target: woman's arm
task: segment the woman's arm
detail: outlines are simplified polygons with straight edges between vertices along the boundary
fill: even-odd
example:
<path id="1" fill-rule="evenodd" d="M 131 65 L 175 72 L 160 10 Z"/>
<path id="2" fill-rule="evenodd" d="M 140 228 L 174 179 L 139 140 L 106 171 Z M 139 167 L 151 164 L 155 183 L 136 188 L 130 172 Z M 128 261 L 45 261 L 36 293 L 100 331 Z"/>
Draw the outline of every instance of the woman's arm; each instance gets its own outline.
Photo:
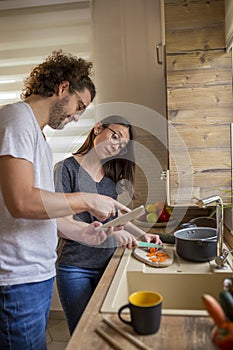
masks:
<path id="1" fill-rule="evenodd" d="M 124 226 L 125 230 L 126 230 L 136 237 L 136 238 L 142 240 L 140 241 L 152 242 L 158 244 L 163 244 L 161 240 L 160 239 L 159 235 L 149 234 L 146 233 L 142 230 L 130 222 L 125 225 Z"/>

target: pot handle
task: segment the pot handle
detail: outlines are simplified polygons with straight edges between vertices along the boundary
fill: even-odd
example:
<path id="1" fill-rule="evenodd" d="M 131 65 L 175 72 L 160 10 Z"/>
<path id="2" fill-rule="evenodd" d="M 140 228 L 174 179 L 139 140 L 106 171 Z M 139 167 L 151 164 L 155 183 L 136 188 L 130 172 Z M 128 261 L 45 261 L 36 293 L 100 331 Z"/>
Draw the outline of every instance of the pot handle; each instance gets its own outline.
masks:
<path id="1" fill-rule="evenodd" d="M 197 241 L 197 245 L 200 246 L 204 247 L 208 247 L 209 244 L 213 243 L 217 243 L 217 239 L 213 240 L 214 239 L 201 239 Z"/>
<path id="2" fill-rule="evenodd" d="M 180 224 L 180 226 L 182 229 L 185 228 L 191 228 L 196 227 L 198 226 L 194 223 L 188 222 L 186 223 Z"/>
<path id="3" fill-rule="evenodd" d="M 205 241 L 216 242 L 219 240 L 217 240 L 217 236 L 214 236 L 212 237 L 199 239 L 198 241 L 203 241 L 201 242 Z"/>

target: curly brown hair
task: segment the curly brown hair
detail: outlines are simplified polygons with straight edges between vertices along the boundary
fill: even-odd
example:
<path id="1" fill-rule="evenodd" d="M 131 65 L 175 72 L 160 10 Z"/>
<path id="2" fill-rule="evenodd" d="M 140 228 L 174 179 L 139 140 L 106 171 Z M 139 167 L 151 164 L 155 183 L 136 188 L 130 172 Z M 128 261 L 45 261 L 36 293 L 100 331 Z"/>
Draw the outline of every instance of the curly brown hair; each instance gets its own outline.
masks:
<path id="1" fill-rule="evenodd" d="M 64 81 L 69 81 L 70 85 L 69 90 L 71 94 L 75 91 L 82 91 L 86 88 L 90 91 L 91 97 L 91 102 L 94 99 L 96 92 L 94 84 L 90 77 L 93 64 L 81 58 L 78 58 L 70 54 L 64 54 L 62 50 L 57 51 L 53 51 L 51 55 L 42 63 L 35 67 L 31 72 L 28 78 L 25 79 L 24 84 L 24 89 L 21 95 L 21 99 L 24 100 L 32 94 L 38 95 L 46 97 L 50 97 L 56 93 L 59 84 Z"/>

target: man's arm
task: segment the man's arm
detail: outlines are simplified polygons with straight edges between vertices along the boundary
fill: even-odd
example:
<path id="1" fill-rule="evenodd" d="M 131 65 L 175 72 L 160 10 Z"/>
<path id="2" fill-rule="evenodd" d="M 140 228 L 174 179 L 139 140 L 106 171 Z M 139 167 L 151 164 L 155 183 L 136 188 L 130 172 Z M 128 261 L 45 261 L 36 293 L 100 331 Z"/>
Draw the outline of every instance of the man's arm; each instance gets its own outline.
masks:
<path id="1" fill-rule="evenodd" d="M 78 221 L 73 219 L 72 215 L 67 217 L 57 218 L 58 233 L 59 237 L 60 237 L 84 243 L 90 245 L 98 245 L 105 241 L 107 237 L 113 234 L 113 229 L 111 228 L 107 232 L 99 230 L 97 231 L 94 229 L 101 224 L 96 221 L 90 224 L 86 223 L 82 221 Z"/>
<path id="2" fill-rule="evenodd" d="M 51 192 L 40 189 L 34 187 L 34 175 L 33 166 L 29 161 L 19 158 L 15 158 L 11 156 L 0 156 L 0 183 L 5 204 L 11 215 L 16 218 L 37 219 L 57 218 L 87 211 L 91 213 L 101 221 L 105 220 L 109 217 L 114 215 L 117 209 L 129 211 L 127 207 L 109 197 L 96 194 L 86 193 L 67 193 L 69 194 Z"/>
<path id="3" fill-rule="evenodd" d="M 107 231 L 95 230 L 95 228 L 102 224 L 96 221 L 90 224 L 84 223 L 86 222 L 78 221 L 74 220 L 72 216 L 66 216 L 68 217 L 59 218 L 57 219 L 58 233 L 59 237 L 70 239 L 75 241 L 82 242 L 89 245 L 98 245 L 104 241 L 108 237 L 112 235 L 117 241 L 113 247 L 120 246 L 124 246 L 130 249 L 137 247 L 137 242 L 136 238 L 124 229 L 124 227 L 115 228 L 111 227 Z"/>

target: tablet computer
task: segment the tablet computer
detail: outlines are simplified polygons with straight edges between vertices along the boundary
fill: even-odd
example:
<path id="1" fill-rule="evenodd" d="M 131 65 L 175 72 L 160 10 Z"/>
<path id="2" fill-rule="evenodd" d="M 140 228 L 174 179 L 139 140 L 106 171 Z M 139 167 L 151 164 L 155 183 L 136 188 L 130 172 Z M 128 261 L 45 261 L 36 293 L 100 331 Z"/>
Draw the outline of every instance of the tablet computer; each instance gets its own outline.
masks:
<path id="1" fill-rule="evenodd" d="M 145 213 L 145 209 L 143 205 L 142 205 L 138 207 L 125 214 L 110 221 L 100 226 L 95 228 L 95 230 L 102 230 L 106 231 L 108 230 L 110 226 L 116 227 L 117 226 L 123 225 L 134 219 L 138 218 L 140 216 Z"/>

